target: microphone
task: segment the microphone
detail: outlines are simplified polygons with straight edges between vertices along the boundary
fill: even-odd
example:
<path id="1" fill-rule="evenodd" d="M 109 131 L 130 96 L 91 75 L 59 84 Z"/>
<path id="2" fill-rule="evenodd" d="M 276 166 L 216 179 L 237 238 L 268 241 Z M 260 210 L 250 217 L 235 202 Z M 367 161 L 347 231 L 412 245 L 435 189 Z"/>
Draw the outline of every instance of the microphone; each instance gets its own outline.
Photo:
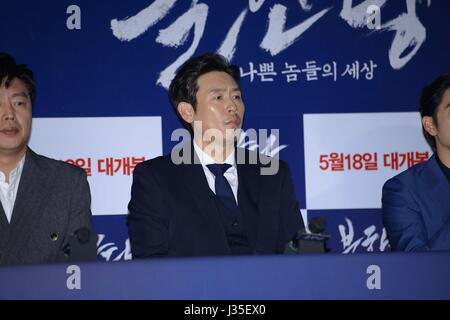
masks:
<path id="1" fill-rule="evenodd" d="M 68 244 L 63 248 L 63 251 L 67 257 L 69 262 L 88 261 L 95 261 L 97 258 L 97 234 L 92 234 L 90 229 L 86 227 L 83 227 L 76 230 L 73 235 L 70 235 Z"/>
<path id="2" fill-rule="evenodd" d="M 319 216 L 309 219 L 308 227 L 309 231 L 305 228 L 300 229 L 291 241 L 286 244 L 284 254 L 324 253 L 328 251 L 326 247 L 326 242 L 331 236 L 326 232 L 327 224 L 325 219 Z"/>

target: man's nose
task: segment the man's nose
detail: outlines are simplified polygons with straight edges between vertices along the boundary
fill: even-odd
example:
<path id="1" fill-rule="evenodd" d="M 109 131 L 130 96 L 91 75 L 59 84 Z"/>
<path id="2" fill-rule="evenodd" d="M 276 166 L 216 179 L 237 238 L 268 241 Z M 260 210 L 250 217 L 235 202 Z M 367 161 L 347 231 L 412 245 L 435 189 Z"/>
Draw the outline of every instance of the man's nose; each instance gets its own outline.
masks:
<path id="1" fill-rule="evenodd" d="M 237 105 L 235 100 L 231 97 L 230 96 L 227 100 L 227 103 L 226 108 L 227 112 L 232 113 L 233 113 L 237 111 Z"/>
<path id="2" fill-rule="evenodd" d="M 13 107 L 10 103 L 2 103 L 2 105 L 0 109 L 1 118 L 5 120 L 14 120 L 15 118 L 15 111 Z"/>

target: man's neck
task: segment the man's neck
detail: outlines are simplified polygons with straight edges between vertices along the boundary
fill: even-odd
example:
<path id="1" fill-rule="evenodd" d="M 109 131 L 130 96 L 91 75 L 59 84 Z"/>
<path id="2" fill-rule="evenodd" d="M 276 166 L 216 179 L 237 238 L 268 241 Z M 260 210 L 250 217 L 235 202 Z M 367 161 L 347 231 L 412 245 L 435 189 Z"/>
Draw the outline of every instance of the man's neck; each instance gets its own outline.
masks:
<path id="1" fill-rule="evenodd" d="M 223 163 L 231 154 L 234 150 L 234 141 L 226 143 L 225 141 L 217 142 L 204 141 L 195 137 L 194 138 L 195 142 L 202 150 L 204 152 L 209 156 L 217 163 Z"/>
<path id="2" fill-rule="evenodd" d="M 26 152 L 26 147 L 25 149 L 18 153 L 4 154 L 0 153 L 0 171 L 5 175 L 5 179 L 8 184 L 9 182 L 9 178 L 11 171 L 12 171 L 17 167 L 24 156 Z"/>

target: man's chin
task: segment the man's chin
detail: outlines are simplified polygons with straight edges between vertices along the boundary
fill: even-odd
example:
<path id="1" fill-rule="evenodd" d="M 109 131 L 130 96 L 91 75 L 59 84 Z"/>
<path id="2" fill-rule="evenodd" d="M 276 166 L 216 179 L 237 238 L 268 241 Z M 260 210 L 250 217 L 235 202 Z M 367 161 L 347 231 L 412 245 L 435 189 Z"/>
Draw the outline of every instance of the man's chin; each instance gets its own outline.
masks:
<path id="1" fill-rule="evenodd" d="M 25 152 L 27 148 L 27 147 L 26 143 L 25 145 L 21 143 L 0 143 L 0 154 L 4 154 L 13 155 L 17 154 L 17 155 Z"/>

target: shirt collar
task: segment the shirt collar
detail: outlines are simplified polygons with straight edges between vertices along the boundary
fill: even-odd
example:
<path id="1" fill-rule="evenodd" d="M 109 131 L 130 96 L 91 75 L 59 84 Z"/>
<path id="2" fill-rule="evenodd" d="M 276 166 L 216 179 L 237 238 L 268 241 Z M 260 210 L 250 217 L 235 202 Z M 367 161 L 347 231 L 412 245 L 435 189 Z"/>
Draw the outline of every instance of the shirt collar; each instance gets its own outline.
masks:
<path id="1" fill-rule="evenodd" d="M 213 159 L 198 146 L 194 139 L 193 143 L 195 151 L 203 167 L 204 166 L 215 163 L 217 162 Z M 233 150 L 229 156 L 225 159 L 224 163 L 230 164 L 231 166 L 235 167 L 235 151 L 233 148 Z"/>
<path id="2" fill-rule="evenodd" d="M 9 184 L 11 185 L 17 181 L 21 175 L 23 168 L 25 160 L 25 155 L 24 155 L 17 166 L 17 167 L 12 170 L 9 175 Z M 4 173 L 0 171 L 0 182 L 4 182 L 3 183 L 6 181 L 6 178 Z"/>

